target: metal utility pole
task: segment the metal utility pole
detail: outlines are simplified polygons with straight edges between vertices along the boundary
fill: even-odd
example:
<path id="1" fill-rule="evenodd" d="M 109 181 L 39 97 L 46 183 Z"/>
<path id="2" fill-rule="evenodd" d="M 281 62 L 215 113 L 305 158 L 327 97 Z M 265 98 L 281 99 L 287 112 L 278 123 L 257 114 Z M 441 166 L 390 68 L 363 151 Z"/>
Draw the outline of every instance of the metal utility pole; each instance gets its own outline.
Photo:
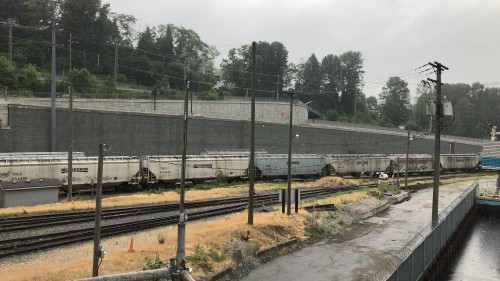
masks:
<path id="1" fill-rule="evenodd" d="M 405 176 L 405 189 L 407 188 L 408 182 L 408 176 L 409 162 L 409 157 L 410 139 L 410 130 L 408 130 L 407 143 L 406 159 Z"/>
<path id="2" fill-rule="evenodd" d="M 180 202 L 178 230 L 177 246 L 176 261 L 176 267 L 179 272 L 185 269 L 183 267 L 185 256 L 185 242 L 186 220 L 187 216 L 186 216 L 184 204 L 185 194 L 186 161 L 187 147 L 188 103 L 189 81 L 187 81 L 187 71 L 185 66 L 184 68 L 184 86 L 185 90 L 184 101 L 183 129 L 183 137 L 182 156 L 181 179 Z"/>
<path id="3" fill-rule="evenodd" d="M 102 197 L 102 188 L 103 166 L 103 160 L 104 148 L 105 144 L 99 144 L 99 157 L 98 164 L 97 187 L 96 201 L 95 224 L 94 246 L 93 263 L 93 267 L 92 276 L 94 277 L 98 276 L 98 271 L 99 265 L 98 261 L 100 256 L 100 235 L 101 219 Z"/>
<path id="4" fill-rule="evenodd" d="M 68 156 L 68 192 L 67 197 L 68 201 L 72 201 L 72 178 L 73 178 L 72 174 L 73 168 L 72 170 L 73 158 L 73 95 L 71 87 L 69 87 L 69 135 Z"/>
<path id="5" fill-rule="evenodd" d="M 51 135 L 50 152 L 56 152 L 56 38 L 55 34 L 56 22 L 56 16 L 54 15 L 51 22 L 52 28 L 52 50 L 51 83 Z"/>
<path id="6" fill-rule="evenodd" d="M 429 62 L 428 64 L 437 70 L 437 79 L 435 80 L 428 78 L 428 80 L 434 82 L 436 85 L 436 91 L 435 130 L 435 140 L 434 163 L 434 172 L 433 193 L 432 216 L 432 224 L 434 228 L 437 225 L 438 219 L 438 210 L 439 190 L 440 168 L 440 135 L 443 112 L 441 97 L 441 76 L 443 69 L 449 70 L 447 67 L 438 62 L 433 63 Z"/>
<path id="7" fill-rule="evenodd" d="M 255 172 L 255 97 L 256 75 L 256 43 L 252 41 L 252 85 L 251 114 L 251 120 L 250 143 L 250 160 L 248 172 L 249 174 L 249 194 L 248 217 L 248 224 L 253 226 L 254 201 L 254 194 Z"/>
<path id="8" fill-rule="evenodd" d="M 294 94 L 296 94 L 292 92 L 288 92 L 290 96 L 290 108 L 289 127 L 288 148 L 288 172 L 287 189 L 287 193 L 286 197 L 287 203 L 287 215 L 291 215 L 291 172 L 292 156 L 291 158 L 292 152 L 292 132 L 293 126 L 292 122 L 293 118 L 293 102 Z"/>

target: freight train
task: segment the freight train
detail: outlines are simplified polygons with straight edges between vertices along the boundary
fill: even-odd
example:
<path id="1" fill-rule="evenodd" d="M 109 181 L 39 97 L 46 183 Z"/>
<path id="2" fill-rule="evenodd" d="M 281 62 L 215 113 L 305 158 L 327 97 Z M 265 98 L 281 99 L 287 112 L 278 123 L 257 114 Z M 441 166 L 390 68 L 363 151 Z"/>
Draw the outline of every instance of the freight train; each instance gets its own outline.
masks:
<path id="1" fill-rule="evenodd" d="M 333 154 L 327 155 L 305 154 L 294 154 L 291 161 L 291 173 L 293 177 L 308 178 L 313 178 L 331 175 L 348 176 L 375 176 L 381 173 L 392 174 L 406 172 L 406 155 L 364 154 Z M 182 157 L 177 155 L 136 157 L 132 156 L 112 156 L 104 157 L 103 166 L 103 187 L 111 187 L 117 189 L 127 189 L 141 187 L 148 188 L 175 184 L 180 181 L 181 175 Z M 11 182 L 50 178 L 60 179 L 66 190 L 68 178 L 68 161 L 67 154 L 41 154 L 34 155 L 25 154 L 0 156 L 0 181 L 7 181 Z M 222 175 L 231 181 L 248 177 L 249 155 L 188 155 L 186 161 L 186 179 L 195 183 L 199 183 L 210 180 Z M 284 154 L 256 154 L 255 159 L 255 178 L 260 179 L 286 178 L 288 174 L 288 156 Z M 82 153 L 76 153 L 77 157 L 73 157 L 72 172 L 74 190 L 95 186 L 97 182 L 97 168 L 98 158 L 82 156 Z M 468 171 L 476 171 L 480 166 L 480 155 L 474 154 L 442 154 L 440 163 L 441 172 Z M 433 155 L 409 154 L 408 159 L 408 174 L 425 174 L 433 172 Z"/>

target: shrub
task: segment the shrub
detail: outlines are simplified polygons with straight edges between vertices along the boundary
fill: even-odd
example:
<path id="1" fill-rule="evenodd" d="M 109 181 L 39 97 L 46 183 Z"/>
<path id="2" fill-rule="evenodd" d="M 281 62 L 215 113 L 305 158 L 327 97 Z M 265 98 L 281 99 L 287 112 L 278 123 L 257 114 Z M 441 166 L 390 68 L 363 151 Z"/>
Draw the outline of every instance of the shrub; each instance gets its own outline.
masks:
<path id="1" fill-rule="evenodd" d="M 166 240 L 166 236 L 165 235 L 160 233 L 159 235 L 158 233 L 158 241 L 160 244 L 164 244 L 165 240 Z"/>

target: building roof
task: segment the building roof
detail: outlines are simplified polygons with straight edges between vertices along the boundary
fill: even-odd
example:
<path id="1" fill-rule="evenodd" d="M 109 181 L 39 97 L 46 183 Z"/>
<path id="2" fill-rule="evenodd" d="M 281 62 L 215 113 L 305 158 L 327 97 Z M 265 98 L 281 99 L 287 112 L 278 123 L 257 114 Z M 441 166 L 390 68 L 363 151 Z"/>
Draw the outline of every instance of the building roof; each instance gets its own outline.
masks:
<path id="1" fill-rule="evenodd" d="M 61 181 L 58 179 L 32 179 L 34 180 L 22 181 L 16 181 L 0 182 L 0 190 L 5 191 L 17 190 L 26 189 L 32 189 L 55 188 L 59 188 L 63 185 Z"/>

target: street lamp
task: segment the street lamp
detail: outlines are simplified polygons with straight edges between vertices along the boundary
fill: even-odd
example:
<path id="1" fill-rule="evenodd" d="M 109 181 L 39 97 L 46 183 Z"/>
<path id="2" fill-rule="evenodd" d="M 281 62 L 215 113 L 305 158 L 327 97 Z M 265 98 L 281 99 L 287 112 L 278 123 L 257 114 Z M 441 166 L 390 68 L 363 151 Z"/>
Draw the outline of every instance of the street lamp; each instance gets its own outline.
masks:
<path id="1" fill-rule="evenodd" d="M 316 101 L 309 101 L 305 103 L 304 102 L 304 107 L 305 107 L 308 113 L 308 119 L 309 117 L 309 113 L 312 112 L 314 117 L 314 115 L 319 115 L 316 109 L 312 108 L 313 107 L 307 106 L 311 103 L 316 103 Z M 315 118 L 312 118 L 314 124 L 314 122 Z"/>

